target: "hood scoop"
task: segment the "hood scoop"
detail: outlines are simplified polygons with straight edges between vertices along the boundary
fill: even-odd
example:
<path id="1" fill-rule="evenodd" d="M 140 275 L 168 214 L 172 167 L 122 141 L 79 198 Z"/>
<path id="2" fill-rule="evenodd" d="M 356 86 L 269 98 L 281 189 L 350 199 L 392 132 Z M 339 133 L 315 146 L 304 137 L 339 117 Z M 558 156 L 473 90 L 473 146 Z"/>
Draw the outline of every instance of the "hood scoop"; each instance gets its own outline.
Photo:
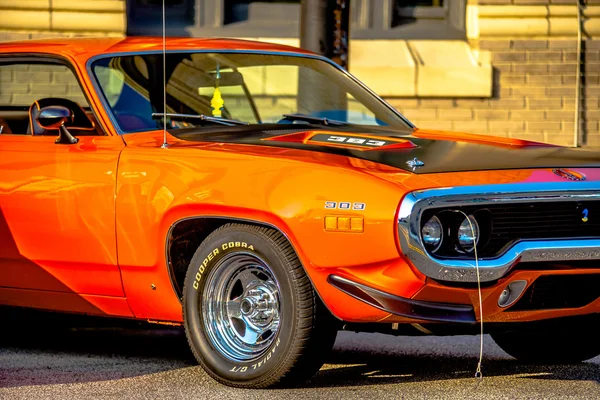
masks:
<path id="1" fill-rule="evenodd" d="M 351 149 L 363 151 L 375 150 L 408 149 L 417 147 L 411 140 L 356 133 L 344 133 L 320 130 L 318 131 L 303 131 L 280 135 L 263 139 L 262 140 L 269 141 L 310 144 L 320 146 L 326 146 Z"/>

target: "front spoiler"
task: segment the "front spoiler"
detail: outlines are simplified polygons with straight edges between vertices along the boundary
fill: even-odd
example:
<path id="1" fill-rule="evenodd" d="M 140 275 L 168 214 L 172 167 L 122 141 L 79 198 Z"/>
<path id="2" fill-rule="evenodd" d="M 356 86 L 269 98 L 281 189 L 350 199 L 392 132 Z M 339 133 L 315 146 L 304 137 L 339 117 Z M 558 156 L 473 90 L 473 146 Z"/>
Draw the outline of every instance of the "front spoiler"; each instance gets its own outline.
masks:
<path id="1" fill-rule="evenodd" d="M 413 300 L 390 294 L 347 279 L 336 275 L 329 275 L 327 281 L 333 286 L 345 293 L 374 307 L 393 314 L 405 317 L 428 321 L 458 323 L 472 324 L 476 323 L 474 308 L 470 305 L 455 304 Z"/>

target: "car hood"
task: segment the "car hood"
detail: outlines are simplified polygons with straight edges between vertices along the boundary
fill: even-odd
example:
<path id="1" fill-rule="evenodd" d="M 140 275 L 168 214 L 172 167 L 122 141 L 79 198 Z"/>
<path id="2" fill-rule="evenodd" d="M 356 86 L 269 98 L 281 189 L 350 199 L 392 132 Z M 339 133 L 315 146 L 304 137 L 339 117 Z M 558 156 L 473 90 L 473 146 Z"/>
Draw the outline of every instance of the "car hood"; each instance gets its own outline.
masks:
<path id="1" fill-rule="evenodd" d="M 589 150 L 568 148 L 521 140 L 470 134 L 416 129 L 403 131 L 376 127 L 370 128 L 362 126 L 325 127 L 318 125 L 305 124 L 299 125 L 264 124 L 239 127 L 212 127 L 183 129 L 170 132 L 175 136 L 186 141 L 242 144 L 286 148 L 333 154 L 376 162 L 419 174 L 450 172 L 539 168 L 600 167 L 600 152 Z"/>

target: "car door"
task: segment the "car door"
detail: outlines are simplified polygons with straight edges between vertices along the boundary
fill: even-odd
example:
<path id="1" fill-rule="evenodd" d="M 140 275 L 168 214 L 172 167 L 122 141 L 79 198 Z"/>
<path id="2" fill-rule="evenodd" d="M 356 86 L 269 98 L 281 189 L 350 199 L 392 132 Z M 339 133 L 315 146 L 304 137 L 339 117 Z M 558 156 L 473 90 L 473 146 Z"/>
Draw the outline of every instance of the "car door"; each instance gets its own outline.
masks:
<path id="1" fill-rule="evenodd" d="M 73 70 L 62 61 L 43 58 L 0 58 L 0 124 L 3 128 L 0 134 L 0 288 L 20 289 L 24 291 L 46 291 L 108 296 L 124 296 L 117 258 L 115 231 L 115 186 L 118 158 L 125 142 L 118 136 L 107 136 L 97 125 L 92 129 L 73 131 L 79 140 L 76 144 L 55 144 L 57 132 L 33 135 L 29 110 L 33 103 L 45 98 L 72 100 L 77 103 L 88 116 L 92 125 L 96 123 Z"/>

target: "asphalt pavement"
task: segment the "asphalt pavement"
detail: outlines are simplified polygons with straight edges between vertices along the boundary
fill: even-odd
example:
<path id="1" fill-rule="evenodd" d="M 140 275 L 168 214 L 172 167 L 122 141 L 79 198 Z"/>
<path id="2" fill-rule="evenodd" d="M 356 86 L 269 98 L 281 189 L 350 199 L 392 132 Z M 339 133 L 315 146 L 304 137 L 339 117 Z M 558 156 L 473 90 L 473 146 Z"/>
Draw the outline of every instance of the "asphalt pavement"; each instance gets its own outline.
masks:
<path id="1" fill-rule="evenodd" d="M 109 324 L 89 326 L 33 317 L 24 324 L 4 317 L 0 315 L 0 399 L 219 399 L 375 399 L 422 398 L 459 399 L 471 398 L 488 399 L 539 399 L 543 398 L 600 399 L 600 357 L 584 363 L 573 365 L 530 365 L 518 363 L 495 345 L 489 336 L 485 336 L 483 372 L 484 378 L 480 381 L 474 378 L 479 346 L 478 336 L 430 337 L 395 337 L 378 334 L 341 332 L 328 362 L 315 377 L 300 388 L 269 390 L 239 390 L 220 385 L 207 376 L 191 357 L 182 329 L 130 324 L 125 326 Z"/>

